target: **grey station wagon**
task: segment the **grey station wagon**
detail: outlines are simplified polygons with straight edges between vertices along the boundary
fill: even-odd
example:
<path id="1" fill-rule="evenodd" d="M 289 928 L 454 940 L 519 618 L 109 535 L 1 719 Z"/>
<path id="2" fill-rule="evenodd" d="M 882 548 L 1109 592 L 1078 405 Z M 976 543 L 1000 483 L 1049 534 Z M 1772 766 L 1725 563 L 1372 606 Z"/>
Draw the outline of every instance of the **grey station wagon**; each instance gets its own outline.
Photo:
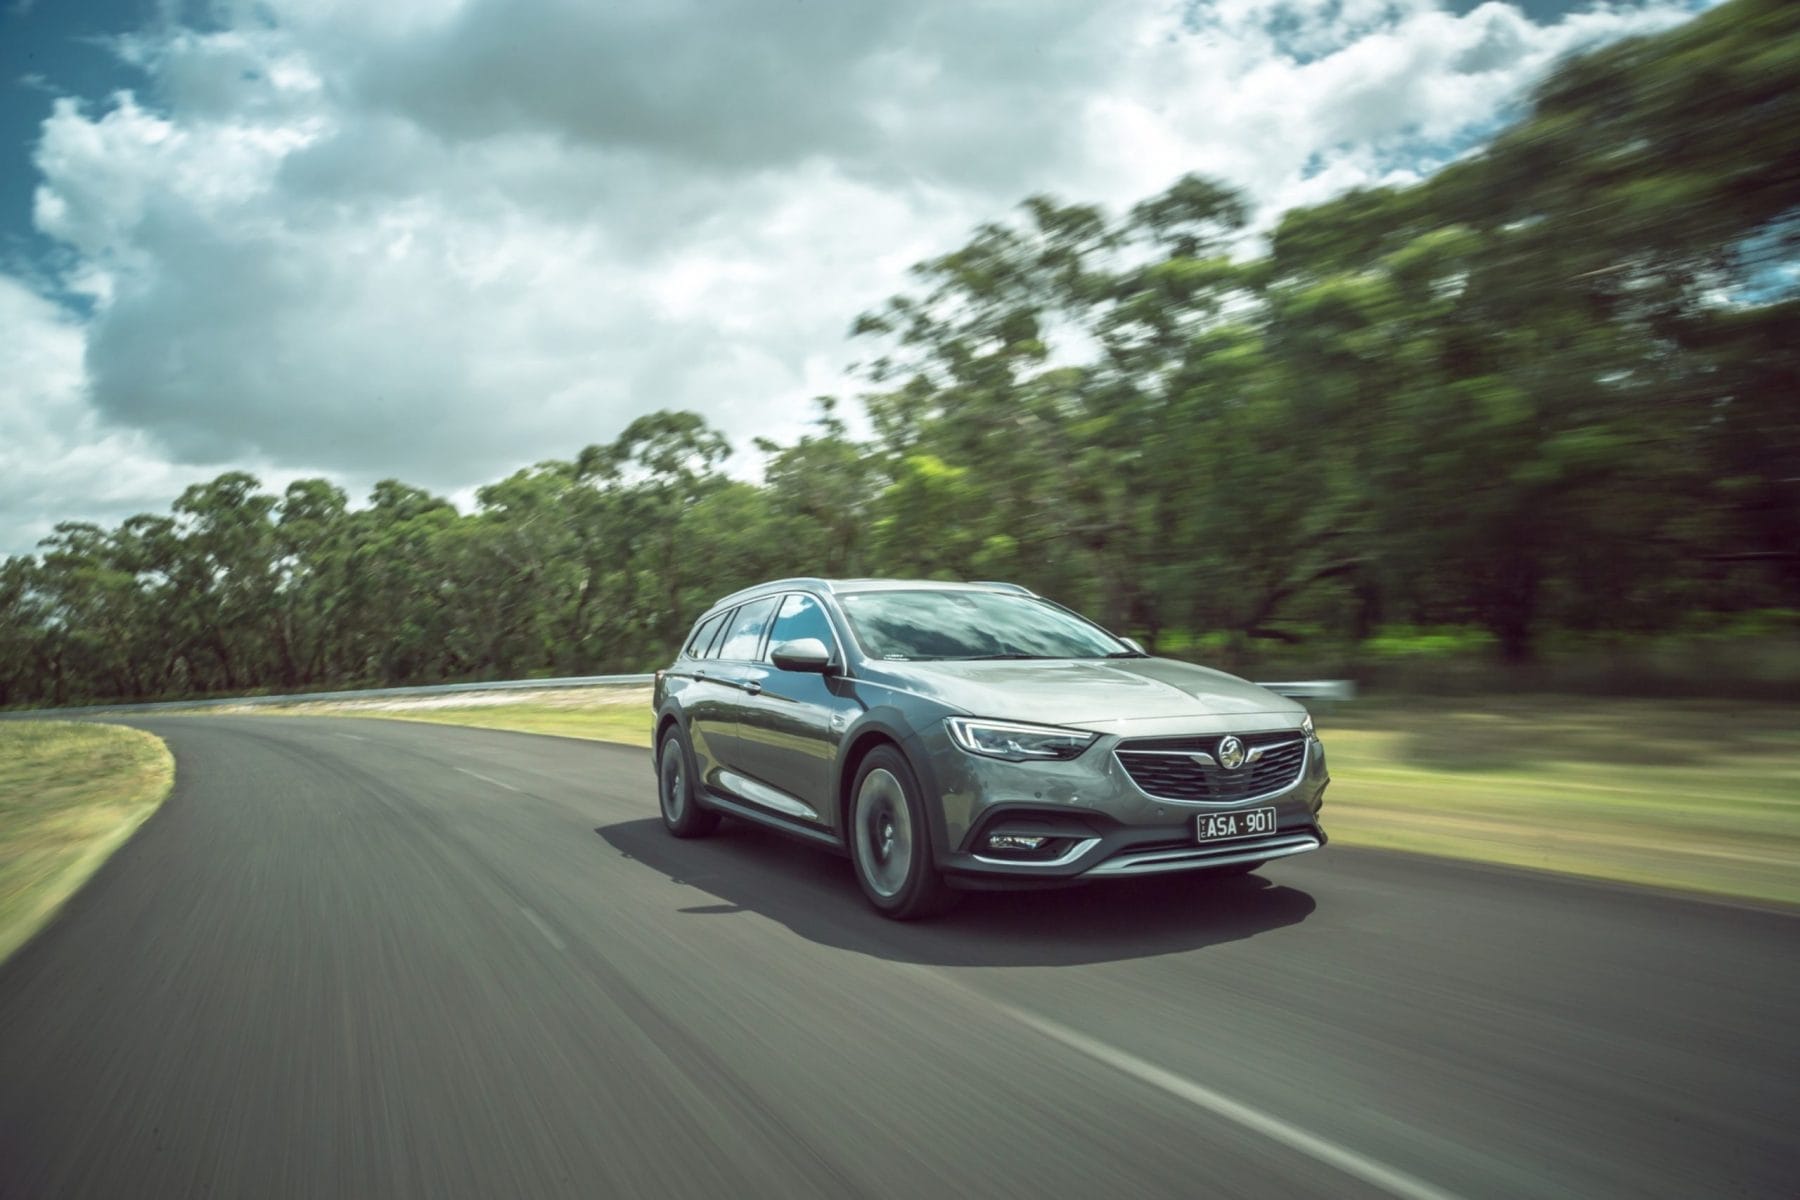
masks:
<path id="1" fill-rule="evenodd" d="M 653 743 L 663 821 L 675 837 L 704 836 L 727 813 L 848 854 L 867 899 L 883 914 L 906 919 L 943 911 L 961 889 L 1034 887 L 1192 870 L 1240 872 L 1326 844 L 1319 813 L 1328 777 L 1324 751 L 1302 706 L 1232 675 L 1150 655 L 1070 610 L 1011 583 L 789 579 L 749 588 L 721 599 L 697 622 L 675 664 L 656 674 Z"/>

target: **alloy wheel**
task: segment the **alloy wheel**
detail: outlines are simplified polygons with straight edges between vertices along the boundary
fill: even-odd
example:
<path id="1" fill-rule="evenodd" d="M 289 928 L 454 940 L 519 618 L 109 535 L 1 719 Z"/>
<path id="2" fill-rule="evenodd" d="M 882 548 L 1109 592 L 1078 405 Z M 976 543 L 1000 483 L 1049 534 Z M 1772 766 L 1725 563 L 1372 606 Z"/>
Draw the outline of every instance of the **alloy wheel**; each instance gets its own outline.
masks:
<path id="1" fill-rule="evenodd" d="M 873 890 L 884 897 L 894 897 L 905 885 L 913 863 L 914 839 L 911 818 L 900 780 L 887 769 L 876 769 L 865 777 L 856 797 L 854 820 L 858 862 Z"/>
<path id="2" fill-rule="evenodd" d="M 664 816 L 672 824 L 680 823 L 685 810 L 687 801 L 682 748 L 678 740 L 672 737 L 665 741 L 659 773 L 660 800 Z"/>

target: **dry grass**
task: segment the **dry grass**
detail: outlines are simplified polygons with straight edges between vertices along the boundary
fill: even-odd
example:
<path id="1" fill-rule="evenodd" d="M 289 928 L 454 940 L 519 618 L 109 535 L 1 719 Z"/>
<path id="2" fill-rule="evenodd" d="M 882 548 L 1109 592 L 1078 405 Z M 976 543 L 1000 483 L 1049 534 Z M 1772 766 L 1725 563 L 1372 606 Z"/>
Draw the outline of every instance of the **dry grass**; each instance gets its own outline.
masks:
<path id="1" fill-rule="evenodd" d="M 1343 844 L 1379 846 L 1800 905 L 1800 711 L 1790 706 L 1668 701 L 1593 701 L 1557 697 L 1443 705 L 1380 703 L 1320 718 L 1335 783 L 1327 796 L 1328 829 Z"/>
<path id="2" fill-rule="evenodd" d="M 649 747 L 651 690 L 648 686 L 606 687 L 457 693 L 443 696 L 396 697 L 350 701 L 303 702 L 295 704 L 223 707 L 200 712 L 218 714 L 366 716 L 566 736 Z"/>
<path id="3" fill-rule="evenodd" d="M 62 905 L 162 802 L 173 784 L 174 759 L 159 739 L 137 730 L 103 724 L 27 720 L 0 723 L 0 961 L 4 959 L 54 916 Z"/>
<path id="4" fill-rule="evenodd" d="M 1497 700 L 1376 701 L 1318 714 L 1334 777 L 1326 808 L 1327 828 L 1339 844 L 1376 846 L 1800 905 L 1800 707 L 1675 701 L 1597 701 L 1567 697 L 1508 697 Z M 649 688 L 623 687 L 313 704 L 239 711 L 371 715 L 571 736 L 648 746 Z"/>

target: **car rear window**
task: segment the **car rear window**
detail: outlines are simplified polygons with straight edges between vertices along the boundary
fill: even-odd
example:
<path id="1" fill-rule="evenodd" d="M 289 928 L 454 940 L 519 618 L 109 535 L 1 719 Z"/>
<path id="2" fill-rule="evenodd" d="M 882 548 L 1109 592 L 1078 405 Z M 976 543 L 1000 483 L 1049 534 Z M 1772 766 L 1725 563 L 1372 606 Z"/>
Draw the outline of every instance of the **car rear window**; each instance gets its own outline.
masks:
<path id="1" fill-rule="evenodd" d="M 688 657 L 702 658 L 707 656 L 707 652 L 730 612 L 726 611 L 704 620 L 697 626 L 684 652 Z"/>
<path id="2" fill-rule="evenodd" d="M 767 629 L 774 614 L 779 597 L 772 596 L 765 599 L 748 602 L 739 608 L 729 627 L 722 644 L 716 655 L 719 659 L 747 661 L 755 659 L 764 633 Z"/>

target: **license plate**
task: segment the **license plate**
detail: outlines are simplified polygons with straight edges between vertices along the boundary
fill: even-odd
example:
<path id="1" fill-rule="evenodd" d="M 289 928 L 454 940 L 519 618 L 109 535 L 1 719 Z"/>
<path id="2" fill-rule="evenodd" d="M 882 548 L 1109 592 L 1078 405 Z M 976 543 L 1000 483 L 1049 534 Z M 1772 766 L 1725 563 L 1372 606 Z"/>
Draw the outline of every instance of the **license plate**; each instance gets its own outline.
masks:
<path id="1" fill-rule="evenodd" d="M 1273 806 L 1225 813 L 1197 815 L 1197 841 L 1210 842 L 1242 837 L 1274 834 L 1277 828 L 1277 811 Z"/>

